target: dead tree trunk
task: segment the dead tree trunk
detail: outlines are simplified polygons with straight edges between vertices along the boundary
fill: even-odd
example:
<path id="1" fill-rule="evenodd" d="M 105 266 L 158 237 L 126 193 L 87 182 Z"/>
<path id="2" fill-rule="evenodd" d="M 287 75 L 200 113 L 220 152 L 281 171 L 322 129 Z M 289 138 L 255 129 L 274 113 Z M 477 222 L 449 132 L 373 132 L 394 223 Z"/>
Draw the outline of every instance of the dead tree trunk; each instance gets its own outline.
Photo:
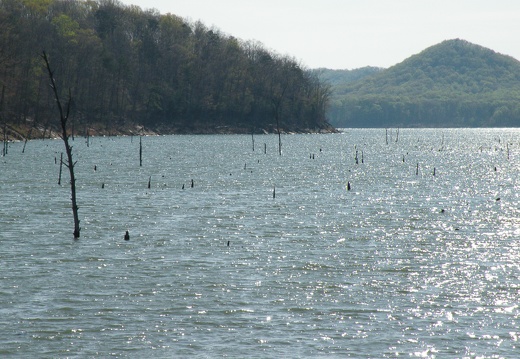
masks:
<path id="1" fill-rule="evenodd" d="M 24 141 L 24 145 L 22 151 L 23 154 L 25 151 L 26 145 L 28 141 L 29 138 L 31 138 L 32 131 L 34 127 L 31 127 L 28 134 L 27 135 L 27 136 Z"/>
<path id="2" fill-rule="evenodd" d="M 139 150 L 139 157 L 140 167 L 142 167 L 142 138 L 140 135 Z"/>
<path id="3" fill-rule="evenodd" d="M 63 153 L 61 153 L 60 157 L 60 161 L 59 176 L 58 185 L 61 185 L 62 172 L 63 162 Z"/>
<path id="4" fill-rule="evenodd" d="M 67 121 L 69 117 L 72 98 L 69 89 L 69 96 L 65 110 L 63 107 L 60 100 L 57 88 L 47 55 L 45 51 L 43 51 L 42 56 L 46 66 L 54 95 L 60 115 L 60 122 L 62 131 L 61 136 L 65 146 L 67 158 L 67 163 L 64 164 L 69 170 L 70 178 L 71 192 L 72 208 L 74 220 L 74 230 L 73 234 L 75 239 L 80 238 L 80 231 L 77 201 L 76 196 L 76 183 L 74 171 L 75 162 L 73 162 L 72 153 L 72 147 L 69 143 L 69 136 L 67 132 Z"/>
<path id="5" fill-rule="evenodd" d="M 2 155 L 5 156 L 7 155 L 8 149 L 7 129 L 7 123 L 5 119 L 4 118 L 3 133 L 3 144 Z M 2 86 L 2 92 L 0 102 L 0 119 L 2 118 L 3 106 L 4 100 L 5 86 L 6 85 Z"/>
<path id="6" fill-rule="evenodd" d="M 279 154 L 281 157 L 282 153 L 282 144 L 281 140 L 280 121 L 280 115 L 282 104 L 282 103 L 286 89 L 287 89 L 288 83 L 286 83 L 281 93 L 278 97 L 274 98 L 273 99 L 273 106 L 274 114 L 276 122 L 278 137 L 279 147 L 278 145 L 279 150 Z"/>
<path id="7" fill-rule="evenodd" d="M 8 152 L 8 148 L 7 131 L 7 126 L 5 122 L 4 121 L 3 132 L 3 148 L 2 155 L 5 156 L 6 156 Z"/>
<path id="8" fill-rule="evenodd" d="M 279 119 L 278 112 L 276 117 L 277 129 L 278 137 L 279 147 L 278 145 L 279 150 L 279 154 L 281 157 L 282 153 L 282 149 L 281 151 L 282 146 L 281 139 L 281 134 L 279 124 Z"/>

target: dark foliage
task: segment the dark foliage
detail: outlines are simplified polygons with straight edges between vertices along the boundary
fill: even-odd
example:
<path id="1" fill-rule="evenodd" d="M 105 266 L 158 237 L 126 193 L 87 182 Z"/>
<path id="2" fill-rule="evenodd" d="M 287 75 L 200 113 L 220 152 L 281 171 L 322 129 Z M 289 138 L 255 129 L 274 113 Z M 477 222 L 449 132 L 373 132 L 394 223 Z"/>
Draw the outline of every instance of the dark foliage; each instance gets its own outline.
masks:
<path id="1" fill-rule="evenodd" d="M 74 99 L 71 120 L 78 126 L 102 126 L 115 129 L 133 124 L 189 130 L 202 127 L 235 126 L 256 131 L 263 129 L 274 131 L 277 115 L 283 129 L 309 129 L 318 128 L 326 124 L 325 115 L 329 90 L 316 75 L 300 66 L 295 60 L 268 51 L 259 43 L 242 41 L 209 28 L 199 22 L 191 23 L 172 14 L 163 15 L 151 10 L 144 11 L 137 6 L 125 6 L 115 0 L 0 0 L 0 87 L 6 87 L 2 117 L 11 124 L 31 121 L 36 126 L 44 126 L 55 120 L 54 100 L 48 86 L 39 56 L 43 49 L 47 52 L 55 70 L 58 88 L 65 90 L 71 89 Z"/>

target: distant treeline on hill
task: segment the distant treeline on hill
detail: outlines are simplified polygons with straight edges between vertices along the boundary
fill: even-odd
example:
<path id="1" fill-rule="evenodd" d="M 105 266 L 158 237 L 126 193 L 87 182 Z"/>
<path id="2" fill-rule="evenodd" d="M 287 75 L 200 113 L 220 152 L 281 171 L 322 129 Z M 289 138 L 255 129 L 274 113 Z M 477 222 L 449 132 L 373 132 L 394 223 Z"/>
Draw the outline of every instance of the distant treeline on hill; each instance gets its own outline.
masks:
<path id="1" fill-rule="evenodd" d="M 115 128 L 135 124 L 183 129 L 214 128 L 229 126 L 251 131 L 275 128 L 277 119 L 284 130 L 315 129 L 327 125 L 325 115 L 330 90 L 314 73 L 303 68 L 294 59 L 271 52 L 255 41 L 245 42 L 212 29 L 199 22 L 193 23 L 171 14 L 160 14 L 153 10 L 143 10 L 136 6 L 125 6 L 114 0 L 0 0 L 0 88 L 1 92 L 0 121 L 15 125 L 31 121 L 36 125 L 47 125 L 56 120 L 56 108 L 48 86 L 49 82 L 40 55 L 45 49 L 55 71 L 55 79 L 63 97 L 67 97 L 70 88 L 73 100 L 73 121 L 78 127 L 94 125 Z"/>
<path id="2" fill-rule="evenodd" d="M 407 59 L 401 63 L 387 69 L 365 68 L 346 72 L 325 70 L 317 72 L 322 79 L 330 83 L 333 91 L 328 116 L 332 125 L 340 127 L 520 127 L 520 62 L 512 57 L 499 54 L 489 49 L 461 40 L 457 39 L 445 41 Z"/>

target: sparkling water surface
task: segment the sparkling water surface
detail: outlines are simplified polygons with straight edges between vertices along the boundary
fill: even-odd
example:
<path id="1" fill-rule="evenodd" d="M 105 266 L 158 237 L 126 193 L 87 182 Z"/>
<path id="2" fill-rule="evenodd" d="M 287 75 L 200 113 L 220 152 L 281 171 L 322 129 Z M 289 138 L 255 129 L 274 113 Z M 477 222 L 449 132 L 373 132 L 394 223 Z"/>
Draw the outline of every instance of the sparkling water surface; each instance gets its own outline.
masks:
<path id="1" fill-rule="evenodd" d="M 347 129 L 336 135 L 282 135 L 282 156 L 278 154 L 278 136 L 254 135 L 254 150 L 251 136 L 239 135 L 142 137 L 143 163 L 139 167 L 139 137 L 91 138 L 88 148 L 84 137 L 73 140 L 82 238 L 74 240 L 67 168 L 63 168 L 62 186 L 58 185 L 59 157 L 64 148 L 61 140 L 30 140 L 22 154 L 23 143 L 10 143 L 8 155 L 0 158 L 0 357 L 257 358 L 345 357 L 372 358 L 416 357 L 423 358 L 506 358 L 518 356 L 520 280 L 520 129 L 432 129 L 370 130 Z M 126 230 L 130 231 L 131 241 L 122 240 Z"/>

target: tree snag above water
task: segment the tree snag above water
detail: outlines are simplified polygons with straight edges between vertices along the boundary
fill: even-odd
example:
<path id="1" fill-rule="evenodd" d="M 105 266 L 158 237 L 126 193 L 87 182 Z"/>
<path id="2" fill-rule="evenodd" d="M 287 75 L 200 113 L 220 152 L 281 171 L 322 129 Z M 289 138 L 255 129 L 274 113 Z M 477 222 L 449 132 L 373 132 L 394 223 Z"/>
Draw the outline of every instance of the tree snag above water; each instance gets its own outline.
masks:
<path id="1" fill-rule="evenodd" d="M 80 232 L 78 210 L 76 195 L 76 183 L 74 171 L 75 162 L 73 162 L 72 153 L 72 147 L 69 143 L 69 136 L 67 132 L 67 122 L 69 117 L 72 98 L 70 88 L 65 110 L 63 107 L 60 100 L 58 90 L 54 78 L 53 72 L 51 69 L 48 57 L 44 50 L 41 55 L 45 63 L 47 69 L 56 103 L 59 111 L 61 130 L 62 130 L 61 137 L 65 146 L 67 158 L 67 163 L 64 164 L 69 170 L 70 177 L 71 191 L 72 208 L 74 220 L 74 230 L 73 234 L 75 239 L 80 238 Z"/>

